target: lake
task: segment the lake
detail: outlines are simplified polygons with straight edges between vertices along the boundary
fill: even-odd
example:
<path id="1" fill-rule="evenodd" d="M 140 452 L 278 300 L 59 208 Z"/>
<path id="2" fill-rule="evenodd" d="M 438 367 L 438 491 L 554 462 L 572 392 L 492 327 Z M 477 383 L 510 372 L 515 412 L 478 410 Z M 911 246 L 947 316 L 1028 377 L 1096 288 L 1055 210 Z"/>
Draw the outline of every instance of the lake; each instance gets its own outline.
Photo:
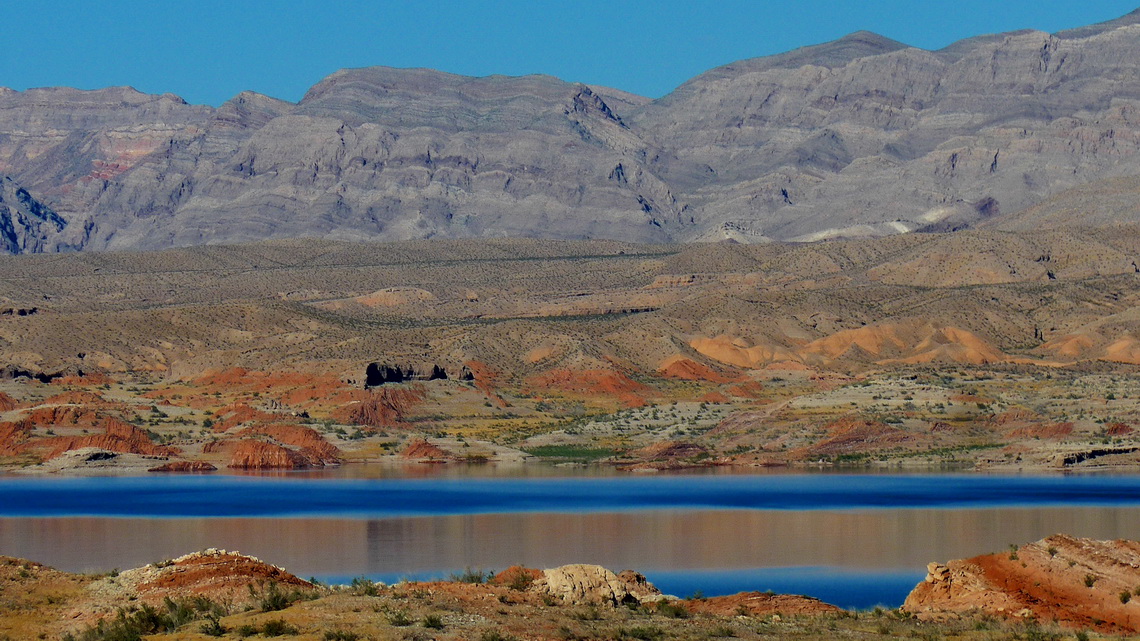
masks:
<path id="1" fill-rule="evenodd" d="M 56 479 L 0 478 L 0 554 L 29 558 L 72 572 L 133 567 L 208 547 L 220 547 L 258 556 L 304 577 L 343 582 L 362 575 L 391 583 L 402 578 L 438 578 L 466 568 L 501 569 L 513 564 L 544 567 L 580 562 L 641 571 L 666 592 L 684 597 L 699 591 L 709 596 L 756 589 L 808 594 L 845 607 L 897 606 L 925 573 L 925 563 L 992 552 L 1059 532 L 1098 538 L 1140 537 L 1140 476 L 1053 477 L 954 475 L 762 474 L 592 477 L 381 479 L 209 476 Z"/>

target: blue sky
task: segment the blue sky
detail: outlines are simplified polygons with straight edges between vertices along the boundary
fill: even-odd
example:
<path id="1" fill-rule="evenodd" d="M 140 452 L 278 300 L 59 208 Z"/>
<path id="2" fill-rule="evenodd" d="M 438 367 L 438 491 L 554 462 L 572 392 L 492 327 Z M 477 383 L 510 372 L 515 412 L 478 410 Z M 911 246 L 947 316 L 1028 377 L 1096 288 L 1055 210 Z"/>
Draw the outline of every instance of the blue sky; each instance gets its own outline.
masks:
<path id="1" fill-rule="evenodd" d="M 568 80 L 607 85 L 653 97 L 663 95 L 690 77 L 717 65 L 827 41 L 864 28 L 922 48 L 937 49 L 963 37 L 1024 28 L 1055 31 L 1116 18 L 1136 8 L 1139 0 L 771 0 L 700 2 L 677 0 L 643 1 L 545 0 L 485 2 L 405 2 L 314 0 L 196 0 L 4 0 L 0 42 L 0 85 L 16 89 L 61 85 L 87 89 L 126 84 L 151 93 L 174 92 L 194 103 L 219 104 L 245 88 L 295 102 L 320 78 L 340 68 L 379 65 L 432 68 L 469 75 L 546 73 Z"/>

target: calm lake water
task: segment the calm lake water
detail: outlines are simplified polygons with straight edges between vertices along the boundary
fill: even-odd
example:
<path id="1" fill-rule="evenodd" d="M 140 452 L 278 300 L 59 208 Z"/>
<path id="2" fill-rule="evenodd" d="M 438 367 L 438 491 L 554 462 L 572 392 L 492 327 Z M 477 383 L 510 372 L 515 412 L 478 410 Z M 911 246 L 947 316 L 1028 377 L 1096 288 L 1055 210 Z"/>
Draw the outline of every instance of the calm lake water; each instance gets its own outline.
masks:
<path id="1" fill-rule="evenodd" d="M 347 479 L 262 478 L 225 476 L 62 479 L 0 479 L 0 554 L 29 558 L 71 571 L 97 571 L 138 566 L 211 546 L 249 553 L 303 575 L 344 582 L 361 575 L 390 582 L 403 578 L 436 578 L 466 568 L 500 569 L 516 563 L 541 568 L 576 562 L 640 570 L 666 592 L 684 596 L 700 591 L 709 596 L 754 589 L 809 594 L 846 607 L 897 606 L 925 573 L 926 563 L 996 551 L 1058 532 L 1101 538 L 1140 538 L 1140 476 L 1020 477 L 950 475 L 786 475 L 533 478 Z"/>

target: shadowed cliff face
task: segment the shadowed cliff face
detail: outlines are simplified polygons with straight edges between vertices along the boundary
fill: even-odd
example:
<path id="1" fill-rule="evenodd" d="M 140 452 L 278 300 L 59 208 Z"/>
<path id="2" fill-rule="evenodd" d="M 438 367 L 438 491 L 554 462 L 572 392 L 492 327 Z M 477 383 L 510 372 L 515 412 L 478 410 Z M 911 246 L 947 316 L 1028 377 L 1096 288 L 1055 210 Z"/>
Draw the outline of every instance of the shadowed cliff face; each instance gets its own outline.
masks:
<path id="1" fill-rule="evenodd" d="M 340 71 L 317 83 L 297 105 L 245 91 L 217 109 L 119 87 L 90 92 L 70 89 L 0 90 L 0 173 L 12 176 L 51 217 L 0 218 L 5 253 L 85 249 L 144 249 L 297 237 L 388 240 L 512 236 L 570 239 L 597 238 L 654 242 L 701 240 L 806 240 L 960 229 L 1013 216 L 1060 193 L 1070 194 L 1062 211 L 1041 212 L 1055 228 L 1081 222 L 1082 202 L 1095 197 L 1072 188 L 1140 173 L 1140 17 L 1132 14 L 1115 21 L 1059 34 L 1025 31 L 973 38 L 931 53 L 861 31 L 838 41 L 712 69 L 656 101 L 543 76 L 471 78 L 422 69 L 363 68 Z M 1140 219 L 1134 207 L 1107 221 Z M 1032 216 L 1017 221 L 1018 228 L 1034 227 Z"/>
<path id="2" fill-rule="evenodd" d="M 13 254 L 44 252 L 48 238 L 63 230 L 67 223 L 53 211 L 36 200 L 26 191 L 6 176 L 0 176 L 0 251 Z"/>

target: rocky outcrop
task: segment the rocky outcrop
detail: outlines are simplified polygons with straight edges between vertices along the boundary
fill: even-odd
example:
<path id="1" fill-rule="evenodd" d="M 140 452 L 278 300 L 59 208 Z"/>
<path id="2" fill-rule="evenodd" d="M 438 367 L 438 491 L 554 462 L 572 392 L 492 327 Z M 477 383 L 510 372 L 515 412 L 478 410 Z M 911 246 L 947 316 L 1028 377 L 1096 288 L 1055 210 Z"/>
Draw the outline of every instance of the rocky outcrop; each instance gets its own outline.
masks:
<path id="1" fill-rule="evenodd" d="M 55 248 L 50 245 L 50 240 L 67 226 L 67 222 L 50 208 L 37 200 L 7 176 L 0 176 L 0 253 L 20 254 L 25 253 L 38 253 Z"/>
<path id="2" fill-rule="evenodd" d="M 354 402 L 340 409 L 337 413 L 337 417 L 350 423 L 378 428 L 399 426 L 409 412 L 426 399 L 426 390 L 418 385 L 404 388 L 383 388 L 371 391 L 368 397 L 363 400 Z"/>
<path id="3" fill-rule="evenodd" d="M 103 433 L 76 437 L 57 437 L 43 440 L 46 447 L 45 460 L 49 460 L 69 451 L 87 448 L 97 448 L 114 452 L 152 456 L 169 456 L 177 453 L 176 449 L 155 444 L 144 431 L 119 419 L 112 417 L 106 417 L 98 420 L 97 425 L 103 429 Z"/>
<path id="4" fill-rule="evenodd" d="M 654 601 L 662 599 L 660 591 L 639 574 L 628 571 L 618 575 L 600 565 L 574 564 L 546 570 L 531 585 L 530 590 L 551 595 L 565 604 L 576 604 L 616 605 Z"/>
<path id="5" fill-rule="evenodd" d="M 313 585 L 279 567 L 271 565 L 257 558 L 236 552 L 211 548 L 163 562 L 125 571 L 119 574 L 116 582 L 125 588 L 134 592 L 143 600 L 149 602 L 182 596 L 201 595 L 213 598 L 247 599 L 251 596 L 248 588 L 262 589 L 270 583 L 299 588 L 309 588 Z"/>
<path id="6" fill-rule="evenodd" d="M 280 443 L 297 448 L 312 465 L 335 465 L 341 462 L 342 452 L 327 441 L 313 429 L 301 425 L 281 424 L 266 424 L 250 427 L 242 430 L 241 435 L 260 435 L 268 437 Z"/>
<path id="7" fill-rule="evenodd" d="M 979 556 L 971 559 L 929 564 L 927 577 L 907 597 L 902 610 L 922 616 L 935 617 L 974 611 L 1000 616 L 1034 618 L 1044 621 L 1057 621 L 1070 627 L 1091 628 L 1117 633 L 1140 631 L 1140 617 L 1136 616 L 1132 593 L 1140 583 L 1140 543 L 1126 540 L 1101 541 L 1056 535 L 1006 552 Z"/>
<path id="8" fill-rule="evenodd" d="M 400 453 L 401 458 L 413 460 L 442 461 L 452 460 L 456 458 L 454 454 L 445 450 L 423 438 L 417 438 L 411 440 Z"/>
<path id="9" fill-rule="evenodd" d="M 231 453 L 229 468 L 258 470 L 265 469 L 304 469 L 312 466 L 313 462 L 302 453 L 279 445 L 257 440 L 244 440 L 237 443 Z"/>
<path id="10" fill-rule="evenodd" d="M 19 405 L 18 401 L 9 395 L 2 392 L 0 392 L 0 412 L 6 412 L 17 408 Z"/>
<path id="11" fill-rule="evenodd" d="M 762 617 L 774 615 L 783 616 L 807 616 L 825 614 L 836 614 L 842 611 L 840 608 L 811 597 L 798 595 L 778 594 L 767 592 L 744 592 L 732 595 L 691 599 L 685 602 L 685 606 L 691 613 L 708 614 L 723 616 L 741 616 Z"/>
<path id="12" fill-rule="evenodd" d="M 452 377 L 444 367 L 438 364 L 422 365 L 393 365 L 378 363 L 372 363 L 367 366 L 365 374 L 365 387 L 374 387 L 391 383 L 402 383 L 416 381 L 447 380 Z M 461 380 L 472 380 L 473 376 L 468 368 L 464 367 L 454 374 L 454 378 Z"/>

